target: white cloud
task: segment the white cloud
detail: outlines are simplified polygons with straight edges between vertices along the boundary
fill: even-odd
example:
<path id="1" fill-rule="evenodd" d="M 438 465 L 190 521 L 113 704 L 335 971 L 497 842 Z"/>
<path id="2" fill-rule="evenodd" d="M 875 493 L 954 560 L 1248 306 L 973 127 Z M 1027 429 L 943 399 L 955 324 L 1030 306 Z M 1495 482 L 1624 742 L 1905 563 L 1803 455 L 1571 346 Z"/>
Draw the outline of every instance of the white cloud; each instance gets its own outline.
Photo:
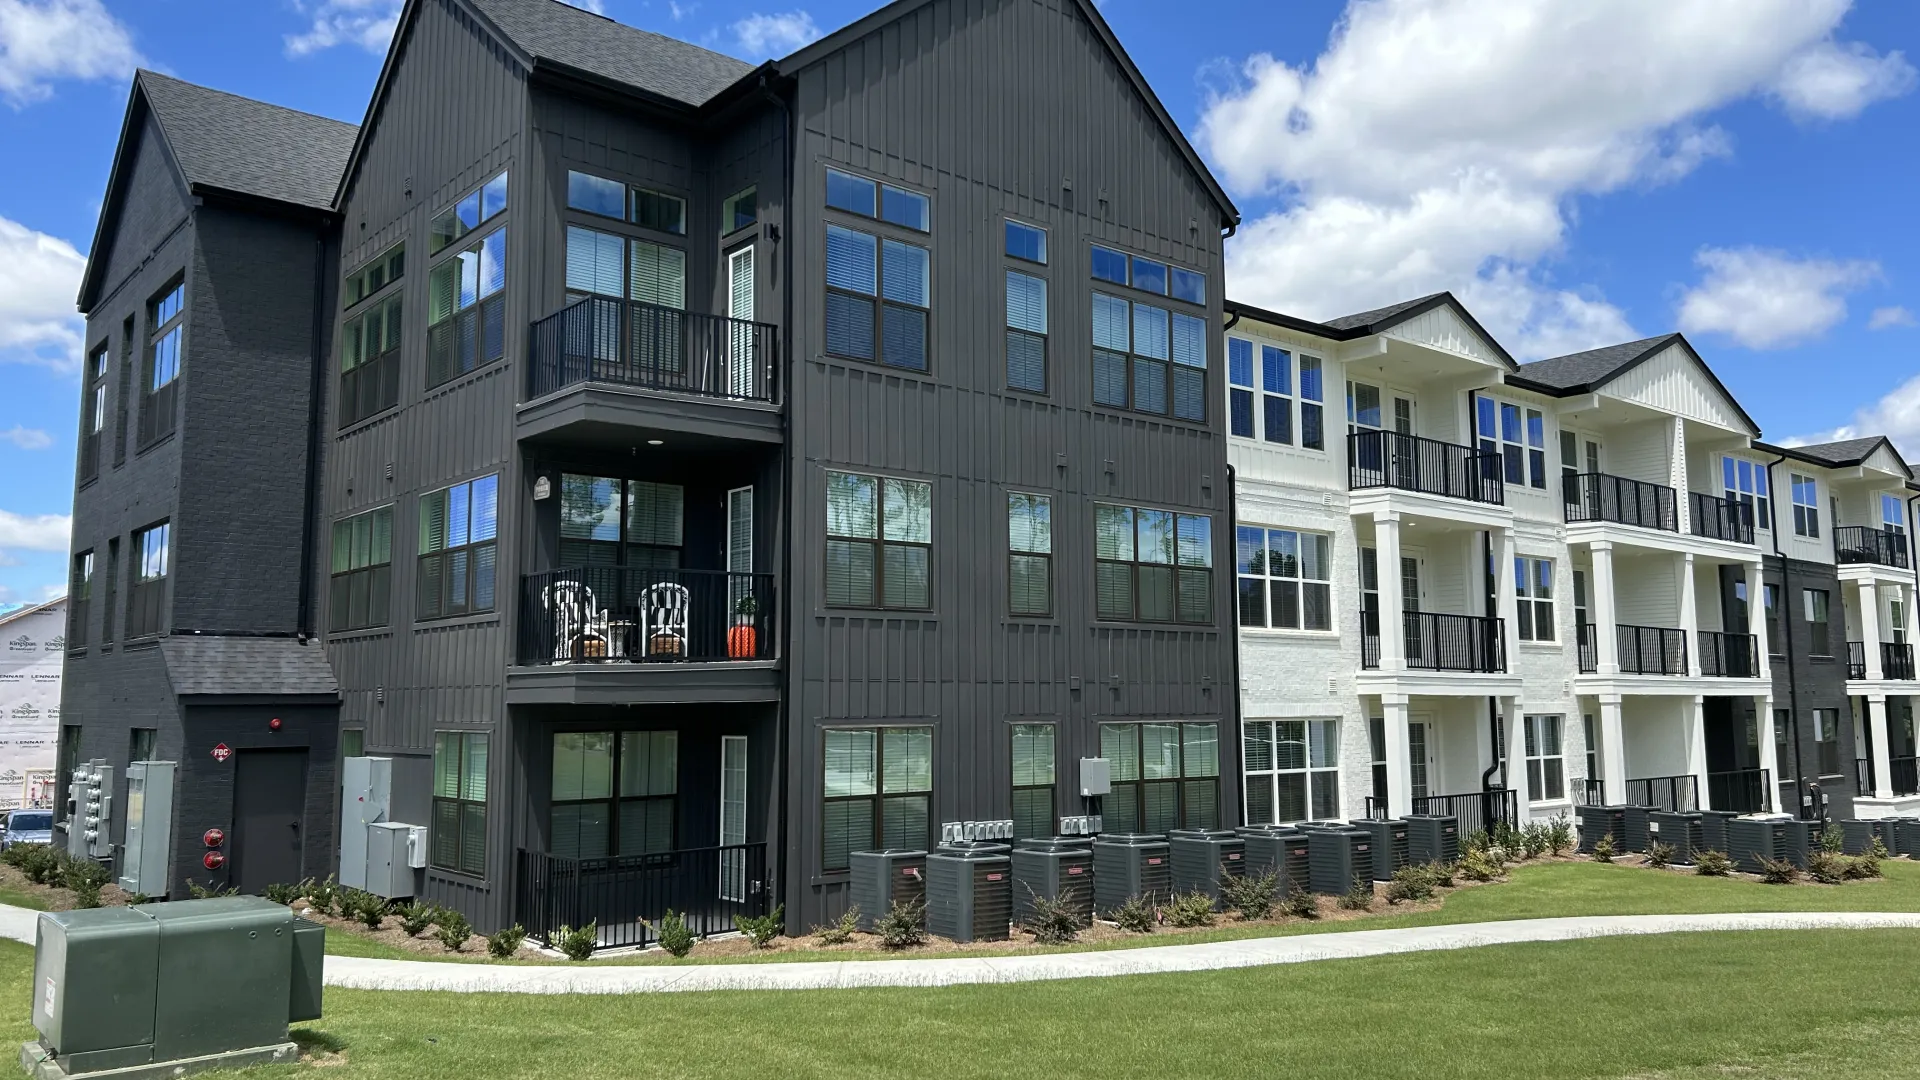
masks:
<path id="1" fill-rule="evenodd" d="M 1874 309 L 1869 318 L 1868 330 L 1879 330 L 1895 328 L 1913 327 L 1918 324 L 1913 312 L 1903 306 L 1891 306 Z"/>
<path id="2" fill-rule="evenodd" d="M 1311 318 L 1326 318 L 1447 288 L 1492 304 L 1482 321 L 1521 355 L 1607 343 L 1609 335 L 1629 330 L 1624 314 L 1591 289 L 1556 286 L 1545 268 L 1564 248 L 1578 197 L 1673 182 L 1731 150 L 1729 136 L 1709 120 L 1715 109 L 1772 91 L 1789 62 L 1829 41 L 1849 0 L 1590 0 L 1351 0 L 1323 53 L 1298 68 L 1264 53 L 1252 55 L 1210 96 L 1199 125 L 1199 141 L 1229 184 L 1243 196 L 1278 197 L 1281 207 L 1246 224 L 1227 249 L 1235 297 Z"/>
<path id="3" fill-rule="evenodd" d="M 1720 333 L 1749 349 L 1770 349 L 1798 344 L 1819 336 L 1846 317 L 1845 293 L 1874 279 L 1880 272 L 1876 262 L 1793 258 L 1781 252 L 1748 247 L 1735 249 L 1701 248 L 1695 260 L 1705 273 L 1700 284 L 1683 292 L 1678 309 L 1679 328 L 1685 333 Z"/>
<path id="4" fill-rule="evenodd" d="M 1915 376 L 1897 387 L 1872 404 L 1857 410 L 1850 422 L 1828 431 L 1799 436 L 1785 441 L 1788 446 L 1881 435 L 1891 438 L 1908 460 L 1920 460 L 1920 376 Z"/>
<path id="5" fill-rule="evenodd" d="M 699 7 L 699 3 L 680 4 L 674 0 L 670 0 L 668 5 L 671 17 L 676 22 L 681 21 L 695 13 Z"/>
<path id="6" fill-rule="evenodd" d="M 65 371 L 78 370 L 84 325 L 76 311 L 75 301 L 86 260 L 70 243 L 0 217 L 0 361 L 34 363 Z"/>
<path id="7" fill-rule="evenodd" d="M 810 13 L 802 10 L 775 14 L 755 13 L 733 23 L 731 28 L 740 53 L 758 59 L 784 56 L 819 38 L 822 34 Z"/>
<path id="8" fill-rule="evenodd" d="M 69 515 L 47 514 L 27 516 L 0 509 L 0 549 L 18 549 L 48 551 L 64 551 L 68 549 L 71 521 Z"/>
<path id="9" fill-rule="evenodd" d="M 284 35 L 285 52 L 292 57 L 304 56 L 343 44 L 355 45 L 375 55 L 385 55 L 405 0 L 320 0 L 316 2 L 295 0 L 295 7 L 313 20 L 304 33 Z"/>
<path id="10" fill-rule="evenodd" d="M 106 10 L 99 0 L 0 0 L 0 96 L 16 109 L 52 96 L 52 82 L 61 79 L 126 79 L 142 61 L 127 27 Z"/>
<path id="11" fill-rule="evenodd" d="M 1881 56 L 1863 43 L 1842 44 L 1826 41 L 1804 51 L 1787 62 L 1773 88 L 1773 95 L 1796 120 L 1830 120 L 1851 118 L 1875 101 L 1900 96 L 1914 89 L 1917 73 L 1898 50 Z"/>
<path id="12" fill-rule="evenodd" d="M 18 448 L 24 450 L 35 450 L 44 449 L 52 445 L 52 438 L 43 430 L 26 428 L 17 424 L 10 429 L 0 432 L 0 441 L 11 442 Z"/>
<path id="13" fill-rule="evenodd" d="M 571 6 L 603 16 L 605 12 L 603 0 L 561 0 Z"/>

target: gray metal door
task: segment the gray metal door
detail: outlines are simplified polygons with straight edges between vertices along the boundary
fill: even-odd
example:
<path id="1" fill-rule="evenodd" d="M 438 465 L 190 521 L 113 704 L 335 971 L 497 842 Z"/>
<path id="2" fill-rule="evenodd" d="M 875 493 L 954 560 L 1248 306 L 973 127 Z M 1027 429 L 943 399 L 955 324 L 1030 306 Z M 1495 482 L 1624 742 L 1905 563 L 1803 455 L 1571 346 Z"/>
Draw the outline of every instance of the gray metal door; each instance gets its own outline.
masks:
<path id="1" fill-rule="evenodd" d="M 296 882 L 302 879 L 307 750 L 240 750 L 236 756 L 231 876 L 228 880 L 246 894 L 260 894 L 267 885 Z"/>

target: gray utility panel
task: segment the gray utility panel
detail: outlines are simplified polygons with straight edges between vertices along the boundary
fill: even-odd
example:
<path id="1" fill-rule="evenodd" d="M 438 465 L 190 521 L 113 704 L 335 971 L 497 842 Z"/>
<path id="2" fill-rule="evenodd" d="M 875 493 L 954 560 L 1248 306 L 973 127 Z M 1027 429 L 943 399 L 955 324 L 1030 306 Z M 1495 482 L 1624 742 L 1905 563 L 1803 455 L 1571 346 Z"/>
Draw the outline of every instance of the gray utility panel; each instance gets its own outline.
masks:
<path id="1" fill-rule="evenodd" d="M 1684 864 L 1693 864 L 1702 843 L 1701 817 L 1697 811 L 1656 811 L 1649 814 L 1650 839 L 1669 845 L 1673 850 L 1672 861 Z"/>
<path id="2" fill-rule="evenodd" d="M 389 900 L 418 895 L 426 863 L 427 839 L 425 827 L 391 821 L 392 758 L 363 756 L 343 759 L 339 883 L 361 889 Z"/>
<path id="3" fill-rule="evenodd" d="M 1786 849 L 1786 823 L 1785 819 L 1756 817 L 1738 817 L 1726 823 L 1727 843 L 1725 850 L 1741 872 L 1757 874 L 1765 871 L 1760 859 L 1779 860 L 1784 858 Z"/>
<path id="4" fill-rule="evenodd" d="M 1865 854 L 1871 847 L 1874 838 L 1883 838 L 1880 822 L 1876 820 L 1864 819 L 1847 819 L 1840 822 L 1843 834 L 1843 852 L 1850 855 Z"/>
<path id="5" fill-rule="evenodd" d="M 1372 876 L 1375 881 L 1390 881 L 1395 872 L 1408 864 L 1410 847 L 1408 822 L 1402 819 L 1379 820 L 1363 819 L 1353 823 L 1373 836 Z"/>
<path id="6" fill-rule="evenodd" d="M 1810 855 L 1820 849 L 1822 835 L 1826 826 L 1822 820 L 1795 819 L 1785 821 L 1783 828 L 1783 857 L 1800 869 L 1807 869 Z"/>
<path id="7" fill-rule="evenodd" d="M 1172 876 L 1171 886 L 1175 894 L 1198 892 L 1208 895 L 1218 910 L 1222 904 L 1222 881 L 1239 877 L 1244 873 L 1245 842 L 1231 830 L 1177 829 L 1168 833 Z"/>
<path id="8" fill-rule="evenodd" d="M 171 863 L 171 843 L 176 765 L 172 762 L 141 761 L 129 763 L 126 771 L 127 789 L 125 803 L 126 823 L 118 886 L 126 892 L 156 897 L 168 894 Z"/>
<path id="9" fill-rule="evenodd" d="M 1343 895 L 1353 890 L 1357 884 L 1370 884 L 1372 880 L 1373 838 L 1371 832 L 1349 826 L 1334 828 L 1323 827 L 1306 829 L 1309 852 L 1310 891 L 1327 895 Z"/>
<path id="10" fill-rule="evenodd" d="M 1627 808 L 1623 806 L 1583 806 L 1575 807 L 1578 836 L 1578 851 L 1583 854 L 1592 855 L 1600 839 L 1604 836 L 1611 836 L 1614 849 L 1618 852 L 1628 850 L 1625 846 L 1625 812 Z"/>
<path id="11" fill-rule="evenodd" d="M 1741 815 L 1734 811 L 1700 810 L 1700 816 L 1702 849 L 1728 853 L 1728 823 Z"/>
<path id="12" fill-rule="evenodd" d="M 1296 888 L 1309 889 L 1309 847 L 1305 833 L 1290 826 L 1262 825 L 1238 829 L 1245 845 L 1246 859 L 1246 873 L 1258 875 L 1273 871 L 1276 876 L 1278 892 L 1283 897 Z"/>
<path id="13" fill-rule="evenodd" d="M 1413 864 L 1450 863 L 1458 861 L 1460 854 L 1459 826 L 1457 817 L 1449 815 L 1408 815 L 1405 819 L 1408 829 L 1408 860 Z"/>
<path id="14" fill-rule="evenodd" d="M 1164 905 L 1171 897 L 1171 872 L 1168 842 L 1162 834 L 1109 833 L 1096 837 L 1092 847 L 1095 871 L 1095 908 L 1100 913 L 1110 913 L 1135 895 L 1154 905 Z"/>
<path id="15" fill-rule="evenodd" d="M 1646 852 L 1650 846 L 1651 830 L 1651 815 L 1659 809 L 1651 806 L 1629 804 L 1622 808 L 1623 834 L 1617 847 L 1624 852 Z"/>
<path id="16" fill-rule="evenodd" d="M 324 927 L 292 915 L 287 908 L 256 897 L 229 897 L 41 914 L 38 920 L 31 1021 L 41 1037 L 23 1052 L 41 1076 L 62 1076 L 246 1051 L 294 1050 L 288 1042 L 288 1023 L 320 1017 Z"/>
<path id="17" fill-rule="evenodd" d="M 1060 903 L 1080 920 L 1082 926 L 1090 925 L 1093 912 L 1094 875 L 1091 839 L 1083 837 L 1056 837 L 1021 841 L 1011 852 L 1012 888 L 1012 921 L 1024 926 L 1033 914 L 1034 897 Z"/>
<path id="18" fill-rule="evenodd" d="M 70 778 L 67 809 L 68 853 L 75 858 L 101 859 L 111 857 L 112 782 L 106 759 L 97 758 L 75 766 Z"/>
<path id="19" fill-rule="evenodd" d="M 849 899 L 858 909 L 856 924 L 863 931 L 873 930 L 877 920 L 886 914 L 895 903 L 910 904 L 924 901 L 926 897 L 925 871 L 928 855 L 924 850 L 885 849 L 877 851 L 854 852 L 850 854 Z"/>
<path id="20" fill-rule="evenodd" d="M 1006 940 L 1010 937 L 1012 874 L 1008 850 L 982 850 L 983 844 L 963 848 L 945 847 L 937 849 L 926 857 L 927 930 L 931 933 L 958 942 L 981 940 Z"/>

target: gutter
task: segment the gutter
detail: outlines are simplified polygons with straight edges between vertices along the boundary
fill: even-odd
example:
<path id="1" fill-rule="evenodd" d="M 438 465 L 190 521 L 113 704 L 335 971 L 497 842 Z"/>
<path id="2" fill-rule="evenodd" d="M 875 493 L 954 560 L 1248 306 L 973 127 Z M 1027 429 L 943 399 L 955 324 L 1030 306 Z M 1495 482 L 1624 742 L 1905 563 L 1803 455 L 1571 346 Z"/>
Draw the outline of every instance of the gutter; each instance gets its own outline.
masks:
<path id="1" fill-rule="evenodd" d="M 786 100 L 772 89 L 771 71 L 763 69 L 758 83 L 762 96 L 782 113 L 784 120 L 782 232 L 774 239 L 780 246 L 782 314 L 781 336 L 785 338 L 785 364 L 775 363 L 782 381 L 778 389 L 789 420 L 784 426 L 787 440 L 782 449 L 779 528 L 782 557 L 781 583 L 787 587 L 782 621 L 790 631 L 782 641 L 780 674 L 781 704 L 777 724 L 778 815 L 779 889 L 784 897 L 788 881 L 796 881 L 796 868 L 788 864 L 791 806 L 792 693 L 793 671 L 790 650 L 800 624 L 793 602 L 793 545 L 787 540 L 794 509 L 794 457 L 791 397 L 795 369 L 792 225 L 795 200 L 795 156 L 798 152 L 796 119 Z M 798 902 L 799 895 L 784 898 Z M 797 902 L 789 909 L 798 913 Z"/>
<path id="2" fill-rule="evenodd" d="M 1768 530 L 1774 555 L 1779 565 L 1782 587 L 1779 599 L 1781 607 L 1782 654 L 1787 666 L 1789 724 L 1796 788 L 1804 798 L 1809 793 L 1804 772 L 1799 718 L 1797 673 L 1795 669 L 1790 617 L 1787 611 L 1791 589 L 1790 569 L 1780 545 L 1779 515 L 1774 511 L 1774 495 L 1780 489 L 1775 485 L 1774 467 L 1787 461 L 1789 456 L 1783 453 L 1766 465 L 1769 496 L 1770 521 Z M 1763 580 L 1761 584 L 1762 618 L 1766 618 Z M 1749 592 L 1749 611 L 1754 600 Z M 1798 816 L 1800 808 L 1796 807 L 1793 812 Z"/>

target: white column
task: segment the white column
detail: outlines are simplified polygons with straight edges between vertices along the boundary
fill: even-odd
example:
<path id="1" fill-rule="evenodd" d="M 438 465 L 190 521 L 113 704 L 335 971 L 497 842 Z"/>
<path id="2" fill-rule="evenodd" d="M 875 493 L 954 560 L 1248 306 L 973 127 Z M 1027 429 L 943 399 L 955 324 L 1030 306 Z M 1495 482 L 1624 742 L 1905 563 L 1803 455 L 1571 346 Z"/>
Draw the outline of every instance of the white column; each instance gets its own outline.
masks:
<path id="1" fill-rule="evenodd" d="M 1891 759 L 1885 695 L 1875 694 L 1867 696 L 1869 726 L 1873 745 L 1872 749 L 1875 798 L 1890 799 L 1893 795 L 1891 780 Z"/>
<path id="2" fill-rule="evenodd" d="M 1528 780 L 1524 717 L 1518 697 L 1504 697 L 1500 699 L 1506 733 L 1507 765 L 1506 771 L 1508 787 L 1514 791 L 1517 810 L 1517 824 L 1524 825 L 1529 821 L 1529 803 L 1531 795 Z"/>
<path id="3" fill-rule="evenodd" d="M 1704 727 L 1704 696 L 1695 696 L 1690 699 L 1685 728 L 1687 763 L 1686 772 L 1695 778 L 1698 809 L 1710 809 L 1707 774 L 1707 760 Z"/>
<path id="4" fill-rule="evenodd" d="M 1764 601 L 1764 585 L 1762 564 L 1758 561 L 1744 563 L 1743 569 L 1746 582 L 1746 614 L 1749 631 L 1753 636 L 1759 677 L 1766 685 L 1771 686 L 1770 648 L 1769 630 Z"/>
<path id="5" fill-rule="evenodd" d="M 1509 527 L 1499 528 L 1493 547 L 1497 561 L 1496 570 L 1496 614 L 1502 621 L 1503 651 L 1506 659 L 1505 670 L 1514 671 L 1518 645 L 1517 596 L 1514 565 L 1517 553 L 1513 528 Z"/>
<path id="6" fill-rule="evenodd" d="M 1613 566 L 1611 542 L 1601 541 L 1591 544 L 1592 572 L 1592 594 L 1590 598 L 1595 626 L 1595 639 L 1598 674 L 1617 675 L 1620 671 L 1619 665 Z"/>
<path id="7" fill-rule="evenodd" d="M 1755 698 L 1756 718 L 1760 744 L 1760 767 L 1764 770 L 1767 782 L 1763 786 L 1763 798 L 1762 811 L 1767 812 L 1779 812 L 1778 799 L 1779 783 L 1781 779 L 1777 740 L 1773 715 L 1773 699 L 1770 693 Z"/>
<path id="8" fill-rule="evenodd" d="M 1409 730 L 1409 703 L 1406 695 L 1385 694 L 1380 697 L 1384 722 L 1389 817 L 1400 818 L 1412 812 L 1411 799 L 1410 743 Z"/>
<path id="9" fill-rule="evenodd" d="M 1624 733 L 1622 700 L 1619 694 L 1601 695 L 1599 700 L 1600 714 L 1600 759 L 1606 798 L 1609 803 L 1618 805 L 1626 803 L 1626 770 L 1624 752 Z"/>
<path id="10" fill-rule="evenodd" d="M 1695 558 L 1691 552 L 1682 553 L 1680 565 L 1680 614 L 1679 627 L 1683 636 L 1687 670 L 1685 674 L 1695 678 L 1700 677 L 1702 673 L 1700 636 L 1698 630 L 1698 614 L 1695 577 Z"/>
<path id="11" fill-rule="evenodd" d="M 1380 609 L 1379 615 L 1380 671 L 1397 672 L 1405 670 L 1405 647 L 1401 567 L 1400 522 L 1398 513 L 1382 511 L 1374 515 L 1377 579 Z"/>
<path id="12" fill-rule="evenodd" d="M 1669 477 L 1667 483 L 1676 493 L 1678 532 L 1682 535 L 1688 535 L 1692 532 L 1691 521 L 1692 511 L 1689 493 L 1691 489 L 1687 471 L 1685 429 L 1685 420 L 1678 416 L 1672 418 L 1669 454 Z"/>
<path id="13" fill-rule="evenodd" d="M 1880 644 L 1879 614 L 1876 585 L 1870 578 L 1859 582 L 1857 595 L 1865 666 L 1865 676 L 1868 681 L 1878 681 L 1884 677 Z M 1876 774 L 1876 785 L 1880 781 Z"/>

